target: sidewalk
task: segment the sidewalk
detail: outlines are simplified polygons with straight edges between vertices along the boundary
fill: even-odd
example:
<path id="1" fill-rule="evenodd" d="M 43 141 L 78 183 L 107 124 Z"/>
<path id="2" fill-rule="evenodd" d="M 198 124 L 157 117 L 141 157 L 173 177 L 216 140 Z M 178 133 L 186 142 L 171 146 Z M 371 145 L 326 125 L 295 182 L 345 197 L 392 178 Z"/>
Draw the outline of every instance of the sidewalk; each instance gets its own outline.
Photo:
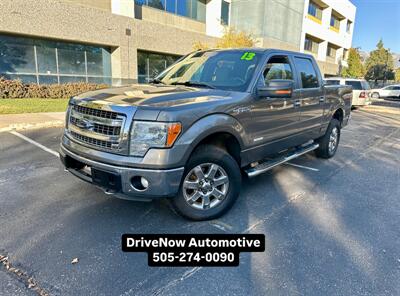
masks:
<path id="1" fill-rule="evenodd" d="M 34 113 L 16 114 L 12 114 L 0 115 L 0 132 L 9 131 L 14 129 L 21 130 L 19 129 L 38 128 L 58 126 L 63 126 L 65 119 L 65 112 L 52 112 L 48 113 Z"/>

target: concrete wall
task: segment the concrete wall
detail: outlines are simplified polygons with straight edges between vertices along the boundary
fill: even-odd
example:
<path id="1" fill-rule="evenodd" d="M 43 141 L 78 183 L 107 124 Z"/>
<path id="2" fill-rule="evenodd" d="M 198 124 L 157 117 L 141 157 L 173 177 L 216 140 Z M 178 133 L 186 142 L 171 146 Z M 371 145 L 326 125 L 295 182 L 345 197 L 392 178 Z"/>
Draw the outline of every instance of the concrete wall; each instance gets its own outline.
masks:
<path id="1" fill-rule="evenodd" d="M 214 44 L 215 39 L 198 32 L 191 31 L 176 27 L 144 20 L 139 20 L 128 17 L 113 14 L 106 10 L 85 6 L 72 4 L 68 1 L 42 0 L 29 1 L 23 0 L 1 0 L 0 5 L 1 16 L 0 21 L 0 33 L 18 34 L 31 37 L 49 38 L 59 40 L 112 47 L 112 74 L 114 78 L 131 79 L 137 79 L 137 49 L 181 55 L 191 52 L 194 41 L 199 41 Z M 131 36 L 126 36 L 126 30 L 131 30 Z"/>
<path id="2" fill-rule="evenodd" d="M 111 0 L 62 0 L 60 1 L 70 2 L 74 4 L 87 6 L 95 8 L 102 9 L 107 11 L 111 11 Z M 131 1 L 129 0 L 117 0 L 120 1 Z"/>
<path id="3" fill-rule="evenodd" d="M 251 33 L 255 37 L 265 39 L 262 46 L 273 47 L 277 47 L 286 49 L 299 50 L 301 34 L 302 22 L 304 7 L 304 0 L 231 0 L 231 25 L 240 30 Z"/>

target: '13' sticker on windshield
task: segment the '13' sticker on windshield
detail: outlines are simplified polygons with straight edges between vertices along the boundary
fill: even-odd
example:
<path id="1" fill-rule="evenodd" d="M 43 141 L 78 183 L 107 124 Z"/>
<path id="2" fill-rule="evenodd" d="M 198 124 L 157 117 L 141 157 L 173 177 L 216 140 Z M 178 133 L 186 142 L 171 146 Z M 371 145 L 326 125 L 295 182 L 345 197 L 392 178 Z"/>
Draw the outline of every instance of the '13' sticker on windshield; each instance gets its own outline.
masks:
<path id="1" fill-rule="evenodd" d="M 256 54 L 252 52 L 246 52 L 242 55 L 241 60 L 245 60 L 250 61 L 254 59 L 252 58 L 254 58 Z"/>

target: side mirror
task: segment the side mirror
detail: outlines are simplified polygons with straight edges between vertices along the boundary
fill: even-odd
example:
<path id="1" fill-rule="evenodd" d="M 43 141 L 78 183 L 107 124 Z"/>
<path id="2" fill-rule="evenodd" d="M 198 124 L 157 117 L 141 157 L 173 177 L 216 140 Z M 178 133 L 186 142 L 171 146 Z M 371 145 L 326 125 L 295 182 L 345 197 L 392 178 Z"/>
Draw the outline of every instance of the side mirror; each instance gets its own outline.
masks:
<path id="1" fill-rule="evenodd" d="M 267 84 L 266 86 L 260 87 L 257 90 L 257 95 L 260 97 L 284 98 L 290 98 L 292 95 L 294 83 L 292 80 L 270 80 Z"/>

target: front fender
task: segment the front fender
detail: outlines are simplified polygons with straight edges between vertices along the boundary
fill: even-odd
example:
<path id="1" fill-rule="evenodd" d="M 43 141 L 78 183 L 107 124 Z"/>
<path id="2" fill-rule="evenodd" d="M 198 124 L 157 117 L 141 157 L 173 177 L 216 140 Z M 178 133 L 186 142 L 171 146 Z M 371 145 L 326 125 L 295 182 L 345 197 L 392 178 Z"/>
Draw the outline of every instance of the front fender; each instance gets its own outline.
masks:
<path id="1" fill-rule="evenodd" d="M 236 138 L 240 145 L 240 151 L 247 145 L 243 140 L 245 137 L 245 133 L 243 128 L 239 121 L 233 117 L 229 115 L 225 114 L 213 114 L 203 117 L 198 120 L 180 136 L 175 145 L 183 146 L 188 147 L 183 157 L 185 162 L 188 160 L 191 154 L 198 144 L 207 137 L 213 134 L 222 132 L 230 134 Z"/>

